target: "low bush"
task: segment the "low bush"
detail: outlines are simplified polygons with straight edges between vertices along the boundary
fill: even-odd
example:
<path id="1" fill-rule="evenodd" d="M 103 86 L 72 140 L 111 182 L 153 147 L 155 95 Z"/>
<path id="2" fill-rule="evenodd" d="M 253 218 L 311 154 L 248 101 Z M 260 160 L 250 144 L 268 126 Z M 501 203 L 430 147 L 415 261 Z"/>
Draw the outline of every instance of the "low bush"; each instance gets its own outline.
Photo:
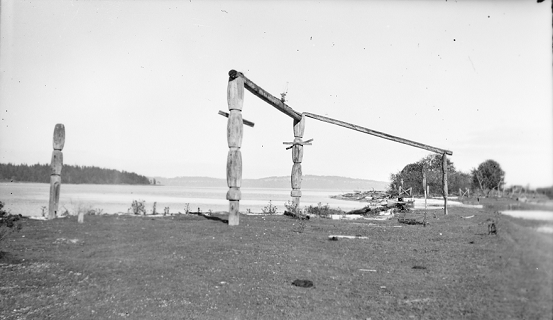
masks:
<path id="1" fill-rule="evenodd" d="M 265 214 L 269 214 L 272 215 L 277 213 L 277 207 L 273 205 L 271 201 L 268 202 L 270 203 L 266 206 L 262 208 L 262 212 Z"/>
<path id="2" fill-rule="evenodd" d="M 315 215 L 321 217 L 327 218 L 331 216 L 329 215 L 336 214 L 344 214 L 345 212 L 339 208 L 337 209 L 330 208 L 329 204 L 323 205 L 320 201 L 317 206 L 313 206 L 311 205 L 305 208 L 305 212 L 308 214 Z"/>
<path id="3" fill-rule="evenodd" d="M 6 238 L 11 234 L 15 232 L 19 232 L 22 228 L 21 220 L 22 216 L 19 214 L 15 215 L 3 209 L 5 204 L 0 200 L 0 242 Z"/>
<path id="4" fill-rule="evenodd" d="M 141 215 L 146 215 L 146 211 L 145 202 L 144 200 L 134 200 L 131 205 L 131 206 L 128 210 L 128 212 L 138 215 L 143 214 Z"/>

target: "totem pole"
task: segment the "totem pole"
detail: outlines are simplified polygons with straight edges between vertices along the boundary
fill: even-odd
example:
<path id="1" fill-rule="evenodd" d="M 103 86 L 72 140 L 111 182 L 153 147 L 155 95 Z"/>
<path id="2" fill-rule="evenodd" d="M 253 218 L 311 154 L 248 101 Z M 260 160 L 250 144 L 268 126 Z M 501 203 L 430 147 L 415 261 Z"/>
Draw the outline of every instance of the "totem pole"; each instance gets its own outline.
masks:
<path id="1" fill-rule="evenodd" d="M 53 151 L 51 161 L 50 195 L 49 200 L 49 212 L 48 219 L 54 219 L 57 214 L 59 203 L 60 192 L 61 182 L 61 174 L 63 163 L 63 155 L 62 150 L 64 146 L 65 140 L 65 129 L 63 124 L 56 124 L 53 137 Z"/>
<path id="2" fill-rule="evenodd" d="M 299 208 L 300 200 L 302 195 L 301 191 L 302 173 L 302 169 L 301 165 L 303 156 L 303 147 L 302 140 L 305 128 L 305 118 L 303 115 L 300 121 L 294 119 L 293 122 L 294 139 L 294 143 L 292 147 L 292 155 L 293 165 L 291 175 L 291 186 L 292 188 L 291 195 L 293 202 L 293 204 L 296 209 Z"/>
<path id="3" fill-rule="evenodd" d="M 240 191 L 242 176 L 242 158 L 240 149 L 241 147 L 243 132 L 243 125 L 242 112 L 244 93 L 244 80 L 238 73 L 232 69 L 229 73 L 229 80 L 227 90 L 227 98 L 229 113 L 227 125 L 227 139 L 229 149 L 227 159 L 227 184 L 229 188 L 226 197 L 229 202 L 229 214 L 228 225 L 234 226 L 239 224 L 239 202 L 241 198 L 241 191 Z"/>

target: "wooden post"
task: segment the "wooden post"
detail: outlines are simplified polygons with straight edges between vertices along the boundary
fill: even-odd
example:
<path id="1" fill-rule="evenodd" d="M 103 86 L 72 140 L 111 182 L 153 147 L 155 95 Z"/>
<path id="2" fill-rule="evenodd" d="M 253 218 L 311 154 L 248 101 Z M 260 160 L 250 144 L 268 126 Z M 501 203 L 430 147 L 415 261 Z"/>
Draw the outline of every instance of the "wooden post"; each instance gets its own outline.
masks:
<path id="1" fill-rule="evenodd" d="M 229 80 L 227 90 L 227 98 L 229 113 L 227 125 L 227 139 L 229 149 L 227 159 L 227 184 L 229 188 L 226 197 L 229 202 L 229 214 L 228 225 L 234 226 L 239 224 L 239 202 L 241 199 L 241 191 L 240 191 L 242 176 L 242 158 L 240 149 L 241 147 L 243 132 L 243 125 L 242 112 L 244 93 L 244 79 L 231 70 L 229 73 Z"/>
<path id="2" fill-rule="evenodd" d="M 424 167 L 423 168 L 422 173 L 423 177 L 422 184 L 423 184 L 424 200 L 424 206 L 425 210 L 424 215 L 424 220 L 423 220 L 426 226 L 427 216 L 427 186 L 426 175 L 426 171 Z"/>
<path id="3" fill-rule="evenodd" d="M 51 160 L 50 194 L 49 197 L 49 210 L 48 219 L 54 219 L 57 214 L 59 203 L 60 192 L 61 182 L 61 174 L 63 163 L 63 155 L 62 150 L 64 146 L 65 140 L 65 129 L 63 124 L 56 124 L 53 137 L 53 149 Z"/>
<path id="4" fill-rule="evenodd" d="M 400 186 L 398 188 L 398 197 L 401 197 L 403 189 L 403 179 L 401 179 L 400 182 Z"/>
<path id="5" fill-rule="evenodd" d="M 448 214 L 447 203 L 448 192 L 447 173 L 447 169 L 448 171 L 447 164 L 447 155 L 444 153 L 442 157 L 442 165 L 443 183 L 443 187 L 444 207 L 444 214 L 446 215 Z"/>
<path id="6" fill-rule="evenodd" d="M 302 173 L 302 169 L 301 165 L 303 157 L 303 150 L 304 146 L 301 144 L 305 129 L 305 118 L 306 117 L 302 116 L 300 121 L 293 119 L 294 143 L 295 143 L 292 147 L 292 155 L 293 165 L 291 175 L 291 185 L 292 189 L 291 194 L 293 204 L 296 209 L 299 208 L 300 203 L 300 199 L 302 195 L 301 191 Z"/>

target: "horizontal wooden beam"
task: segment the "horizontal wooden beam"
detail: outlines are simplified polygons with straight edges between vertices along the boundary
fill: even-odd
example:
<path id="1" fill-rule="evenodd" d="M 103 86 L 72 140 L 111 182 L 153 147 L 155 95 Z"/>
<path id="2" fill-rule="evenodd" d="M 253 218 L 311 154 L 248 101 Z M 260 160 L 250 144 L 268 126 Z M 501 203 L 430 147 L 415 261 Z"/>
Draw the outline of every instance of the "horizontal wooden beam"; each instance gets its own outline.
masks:
<path id="1" fill-rule="evenodd" d="M 447 150 L 434 147 L 426 145 L 421 143 L 398 137 L 363 127 L 334 119 L 310 113 L 303 113 L 304 116 L 312 118 L 321 121 L 337 125 L 368 134 L 400 143 L 423 149 L 434 152 L 439 154 L 443 154 L 452 155 L 452 151 Z"/>
<path id="2" fill-rule="evenodd" d="M 251 126 L 249 127 L 254 127 L 255 124 L 253 122 L 243 119 L 242 120 L 244 125 Z M 229 113 L 223 111 L 219 111 L 218 114 L 224 116 L 228 118 L 229 117 Z"/>
<path id="3" fill-rule="evenodd" d="M 247 78 L 242 73 L 235 70 L 230 70 L 229 75 L 230 79 L 234 79 L 238 77 L 243 78 L 244 82 L 244 87 L 249 91 L 258 97 L 262 100 L 266 102 L 285 114 L 298 121 L 302 120 L 301 119 L 301 114 L 297 112 L 283 102 L 266 91 Z"/>

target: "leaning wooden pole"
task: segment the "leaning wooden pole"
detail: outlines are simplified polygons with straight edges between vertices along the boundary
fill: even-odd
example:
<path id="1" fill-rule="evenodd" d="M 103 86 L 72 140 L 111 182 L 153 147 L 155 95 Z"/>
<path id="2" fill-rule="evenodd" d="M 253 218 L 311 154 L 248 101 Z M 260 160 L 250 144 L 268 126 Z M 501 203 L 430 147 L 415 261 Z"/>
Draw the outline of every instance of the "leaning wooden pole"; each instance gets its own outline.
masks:
<path id="1" fill-rule="evenodd" d="M 303 115 L 310 118 L 344 127 L 371 135 L 390 140 L 396 142 L 408 145 L 430 151 L 440 154 L 444 154 L 453 155 L 452 151 L 434 147 L 410 140 L 398 137 L 367 128 L 353 124 L 331 118 L 311 113 L 304 112 Z"/>
<path id="2" fill-rule="evenodd" d="M 60 192 L 61 182 L 61 174 L 63 163 L 63 155 L 62 150 L 64 146 L 65 140 L 65 129 L 63 124 L 56 124 L 53 137 L 53 149 L 51 160 L 50 194 L 49 197 L 49 210 L 48 219 L 53 219 L 56 217 L 59 205 Z"/>
<path id="3" fill-rule="evenodd" d="M 444 207 L 444 214 L 447 215 L 448 213 L 447 204 L 448 190 L 447 171 L 448 170 L 447 165 L 447 155 L 444 153 L 442 157 L 442 167 L 443 187 Z"/>
<path id="4" fill-rule="evenodd" d="M 304 134 L 305 128 L 305 117 L 302 116 L 300 121 L 293 119 L 294 143 L 292 147 L 292 157 L 293 165 L 291 175 L 291 188 L 292 186 L 291 196 L 293 200 L 293 204 L 296 209 L 299 208 L 300 203 L 300 199 L 302 195 L 301 191 L 302 173 L 302 167 L 301 165 L 303 157 L 303 148 L 302 139 Z"/>
<path id="5" fill-rule="evenodd" d="M 240 149 L 241 147 L 243 132 L 243 126 L 242 111 L 244 95 L 244 80 L 231 71 L 229 74 L 229 80 L 227 90 L 227 98 L 229 113 L 227 125 L 227 139 L 229 149 L 227 159 L 227 184 L 229 188 L 226 197 L 229 202 L 229 214 L 228 225 L 234 226 L 239 224 L 239 202 L 241 199 L 241 191 L 240 191 L 242 176 L 242 158 Z"/>

